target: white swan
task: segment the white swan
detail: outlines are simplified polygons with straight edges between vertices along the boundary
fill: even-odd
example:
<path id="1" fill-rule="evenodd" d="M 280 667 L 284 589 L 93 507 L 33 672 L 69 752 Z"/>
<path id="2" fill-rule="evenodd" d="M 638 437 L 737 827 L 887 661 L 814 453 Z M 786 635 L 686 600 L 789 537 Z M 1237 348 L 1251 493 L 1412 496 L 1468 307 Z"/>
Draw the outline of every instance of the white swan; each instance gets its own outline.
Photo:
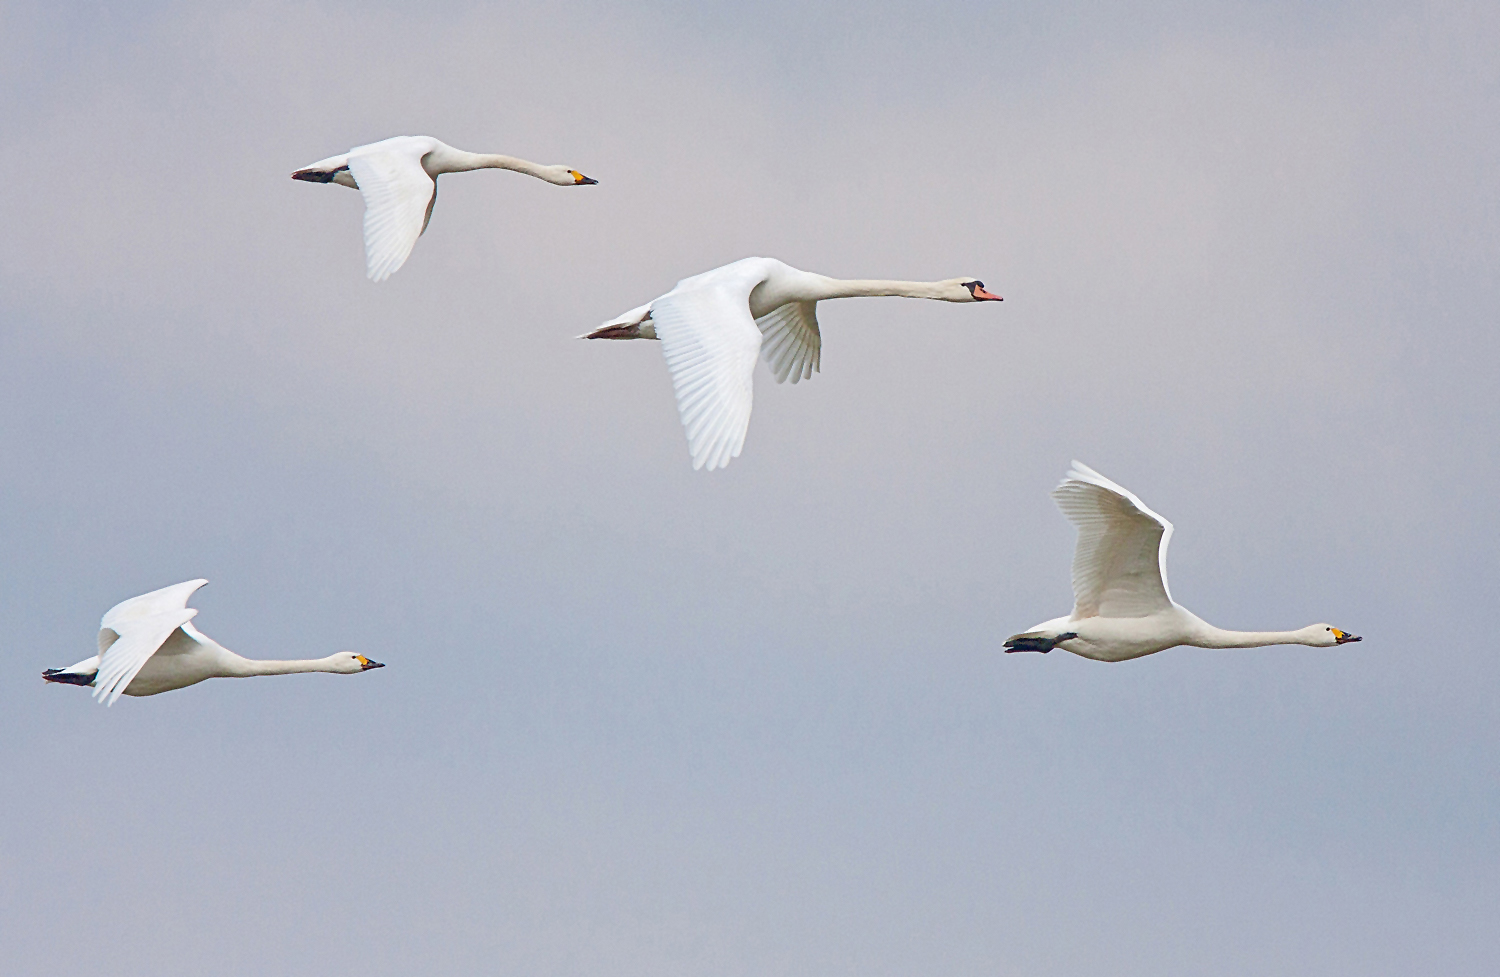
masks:
<path id="1" fill-rule="evenodd" d="M 441 174 L 488 168 L 510 169 L 562 186 L 591 185 L 599 182 L 565 166 L 537 164 L 504 155 L 478 154 L 458 150 L 428 136 L 399 136 L 351 149 L 348 153 L 316 162 L 294 172 L 291 178 L 310 182 L 333 183 L 360 190 L 365 200 L 364 234 L 368 277 L 373 281 L 383 281 L 402 266 L 430 220 L 436 196 L 436 179 Z"/>
<path id="2" fill-rule="evenodd" d="M 1137 496 L 1075 460 L 1073 468 L 1053 492 L 1054 500 L 1079 530 L 1071 575 L 1076 605 L 1071 615 L 1044 622 L 1005 641 L 1006 652 L 1037 651 L 1045 653 L 1056 647 L 1099 661 L 1124 661 L 1180 645 L 1208 648 L 1243 648 L 1287 644 L 1329 647 L 1362 639 L 1324 623 L 1292 631 L 1254 632 L 1227 631 L 1208 624 L 1172 600 L 1168 587 L 1165 563 L 1173 526 L 1146 506 Z"/>
<path id="3" fill-rule="evenodd" d="M 189 622 L 198 612 L 185 606 L 191 594 L 208 582 L 200 578 L 150 592 L 117 604 L 103 616 L 98 637 L 99 654 L 64 669 L 44 669 L 45 681 L 94 687 L 95 699 L 110 705 L 122 694 L 146 696 L 183 688 L 213 677 L 242 677 L 310 672 L 353 674 L 385 666 L 348 650 L 317 660 L 270 661 L 245 659 L 199 632 Z"/>
<path id="4" fill-rule="evenodd" d="M 928 283 L 874 280 L 839 280 L 795 269 L 775 259 L 751 257 L 681 280 L 670 292 L 609 322 L 580 339 L 661 339 L 695 468 L 720 469 L 741 452 L 752 408 L 752 376 L 757 357 L 763 358 L 779 382 L 810 378 L 820 367 L 821 338 L 814 308 L 819 300 L 863 296 L 899 296 L 956 302 L 1001 301 L 1001 297 L 985 291 L 982 281 L 967 277 Z"/>

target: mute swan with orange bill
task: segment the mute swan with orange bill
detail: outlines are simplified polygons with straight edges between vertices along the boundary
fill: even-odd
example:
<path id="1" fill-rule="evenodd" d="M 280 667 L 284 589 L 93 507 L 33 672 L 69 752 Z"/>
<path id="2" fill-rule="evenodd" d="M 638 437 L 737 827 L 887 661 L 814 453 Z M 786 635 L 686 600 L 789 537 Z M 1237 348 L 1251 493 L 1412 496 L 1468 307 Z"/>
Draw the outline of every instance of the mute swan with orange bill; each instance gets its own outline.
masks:
<path id="1" fill-rule="evenodd" d="M 251 660 L 235 654 L 198 631 L 190 622 L 198 612 L 185 606 L 191 595 L 208 581 L 197 579 L 157 590 L 119 603 L 104 615 L 98 637 L 99 654 L 64 669 L 48 669 L 43 672 L 45 681 L 93 687 L 96 700 L 110 706 L 120 695 L 147 696 L 190 686 L 213 677 L 231 678 L 311 672 L 354 674 L 385 666 L 348 650 L 315 660 Z"/>
<path id="2" fill-rule="evenodd" d="M 1323 622 L 1293 631 L 1246 632 L 1230 631 L 1210 625 L 1171 599 L 1165 565 L 1173 525 L 1146 506 L 1136 495 L 1075 460 L 1071 471 L 1052 493 L 1060 509 L 1079 530 L 1071 574 L 1076 606 L 1070 616 L 1049 620 L 1005 641 L 1005 652 L 1048 652 L 1056 647 L 1090 659 L 1114 662 L 1141 657 L 1180 645 L 1207 648 L 1245 648 L 1289 644 L 1329 647 L 1363 640 Z"/>
<path id="3" fill-rule="evenodd" d="M 834 298 L 895 296 L 967 303 L 1002 300 L 974 277 L 961 277 L 935 282 L 836 279 L 796 269 L 774 259 L 752 256 L 680 281 L 669 293 L 610 321 L 580 339 L 657 339 L 662 342 L 695 470 L 722 468 L 742 451 L 752 407 L 752 378 L 757 357 L 764 359 L 778 382 L 806 380 L 820 368 L 821 335 L 815 313 L 817 301 Z"/>
<path id="4" fill-rule="evenodd" d="M 428 136 L 399 136 L 355 148 L 347 153 L 313 163 L 294 172 L 291 178 L 310 182 L 333 183 L 360 190 L 365 200 L 364 237 L 367 256 L 367 275 L 373 281 L 383 281 L 402 266 L 429 223 L 436 197 L 438 175 L 488 168 L 513 170 L 561 186 L 595 185 L 599 182 L 563 165 L 541 165 L 510 156 L 460 151 Z"/>

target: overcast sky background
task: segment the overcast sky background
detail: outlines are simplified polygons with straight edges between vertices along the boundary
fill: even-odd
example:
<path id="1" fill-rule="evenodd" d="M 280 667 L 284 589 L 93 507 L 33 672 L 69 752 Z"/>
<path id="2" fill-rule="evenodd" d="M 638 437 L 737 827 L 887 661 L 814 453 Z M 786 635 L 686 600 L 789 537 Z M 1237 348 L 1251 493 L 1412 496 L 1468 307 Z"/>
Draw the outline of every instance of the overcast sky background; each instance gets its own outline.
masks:
<path id="1" fill-rule="evenodd" d="M 0 620 L 0 970 L 34 975 L 1493 974 L 1500 966 L 1500 667 L 1495 634 L 1500 242 L 1500 10 L 1493 3 L 829 4 L 288 4 L 0 4 Z M 745 453 L 724 472 L 693 473 L 658 345 L 572 339 L 692 274 L 749 254 L 840 277 L 982 278 L 1004 305 L 850 300 L 823 305 L 824 373 L 793 388 L 760 372 Z M 1216 625 L 1266 630 L 1326 621 L 1366 637 L 1344 649 L 1175 650 L 1125 665 L 998 652 L 1005 636 L 1067 611 L 1073 532 L 1047 494 L 1075 456 L 1131 488 L 1178 526 L 1169 565 L 1175 597 Z M 249 657 L 315 657 L 351 647 L 390 665 L 370 675 L 223 681 L 101 709 L 80 689 L 44 686 L 38 672 L 89 656 L 100 614 L 119 599 L 202 575 L 201 629 Z M 288 180 L 294 167 L 403 132 L 582 169 L 601 185 L 567 191 L 503 172 L 449 176 L 427 235 L 390 282 L 365 281 L 358 193 Z"/>

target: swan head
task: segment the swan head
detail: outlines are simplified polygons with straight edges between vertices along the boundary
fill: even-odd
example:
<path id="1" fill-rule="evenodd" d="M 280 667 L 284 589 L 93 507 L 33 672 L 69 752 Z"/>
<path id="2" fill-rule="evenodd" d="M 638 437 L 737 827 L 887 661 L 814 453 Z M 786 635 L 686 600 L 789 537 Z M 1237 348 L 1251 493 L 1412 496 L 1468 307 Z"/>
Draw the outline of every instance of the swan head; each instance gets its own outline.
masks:
<path id="1" fill-rule="evenodd" d="M 1363 638 L 1324 623 L 1314 625 L 1307 629 L 1311 634 L 1312 640 L 1307 643 L 1317 647 L 1330 647 L 1347 643 L 1358 642 Z"/>
<path id="2" fill-rule="evenodd" d="M 343 651 L 332 656 L 333 671 L 344 674 L 352 674 L 384 667 L 383 663 L 376 662 L 362 655 L 349 651 Z"/>
<path id="3" fill-rule="evenodd" d="M 945 300 L 956 302 L 1002 301 L 1002 297 L 985 290 L 983 282 L 977 279 L 965 277 L 943 281 L 940 284 L 944 293 L 941 297 Z"/>
<path id="4" fill-rule="evenodd" d="M 578 171 L 562 165 L 555 165 L 542 168 L 542 178 L 556 185 L 569 186 L 596 185 L 598 181 L 588 177 Z"/>

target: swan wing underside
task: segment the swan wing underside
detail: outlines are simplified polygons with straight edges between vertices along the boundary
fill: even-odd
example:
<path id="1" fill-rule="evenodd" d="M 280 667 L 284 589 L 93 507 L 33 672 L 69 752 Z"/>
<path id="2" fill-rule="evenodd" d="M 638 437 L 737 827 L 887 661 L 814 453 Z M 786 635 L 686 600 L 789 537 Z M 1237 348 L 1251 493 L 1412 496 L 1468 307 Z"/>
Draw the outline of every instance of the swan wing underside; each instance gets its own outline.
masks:
<path id="1" fill-rule="evenodd" d="M 95 679 L 94 698 L 107 705 L 113 704 L 129 685 L 145 664 L 172 635 L 196 615 L 196 609 L 183 608 L 133 620 L 120 626 L 117 637 L 100 656 L 99 669 Z"/>
<path id="2" fill-rule="evenodd" d="M 403 265 L 426 226 L 435 197 L 436 183 L 422 167 L 420 154 L 392 149 L 350 154 L 348 165 L 365 201 L 364 232 L 368 277 L 373 281 L 383 281 Z"/>
<path id="3" fill-rule="evenodd" d="M 763 336 L 760 354 L 779 383 L 789 380 L 794 384 L 803 379 L 808 379 L 820 369 L 821 336 L 816 316 L 816 302 L 790 302 L 755 320 Z"/>
<path id="4" fill-rule="evenodd" d="M 1165 570 L 1166 554 L 1172 531 L 1172 525 L 1150 509 L 1132 493 L 1075 460 L 1072 470 L 1053 492 L 1053 499 L 1079 531 L 1071 574 L 1075 600 L 1074 617 L 1140 617 L 1171 608 L 1172 602 Z"/>
<path id="5" fill-rule="evenodd" d="M 722 467 L 741 453 L 751 413 L 753 372 L 763 336 L 749 312 L 748 297 L 752 282 L 703 285 L 686 289 L 679 287 L 651 304 L 651 313 L 672 380 L 695 469 Z"/>

